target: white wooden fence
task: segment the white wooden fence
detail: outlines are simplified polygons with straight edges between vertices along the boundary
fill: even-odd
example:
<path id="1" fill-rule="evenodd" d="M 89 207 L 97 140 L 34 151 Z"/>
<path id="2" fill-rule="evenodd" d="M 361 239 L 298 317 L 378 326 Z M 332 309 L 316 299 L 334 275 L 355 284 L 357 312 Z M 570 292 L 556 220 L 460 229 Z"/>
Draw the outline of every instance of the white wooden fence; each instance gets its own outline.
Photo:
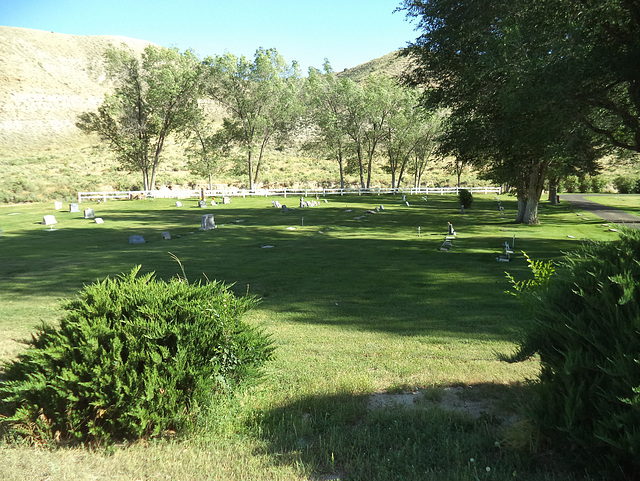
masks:
<path id="1" fill-rule="evenodd" d="M 425 187 L 421 188 L 400 188 L 396 189 L 386 188 L 372 188 L 368 189 L 356 188 L 334 189 L 314 189 L 310 188 L 298 189 L 258 189 L 253 191 L 238 189 L 211 190 L 207 189 L 192 190 L 178 189 L 166 189 L 145 191 L 78 192 L 78 202 L 96 200 L 105 201 L 111 199 L 159 198 L 174 198 L 179 199 L 211 197 L 281 196 L 285 197 L 290 196 L 298 197 L 302 196 L 355 195 L 403 194 L 408 195 L 433 195 L 458 194 L 460 190 L 465 189 L 472 193 L 485 194 L 502 194 L 501 187 Z"/>

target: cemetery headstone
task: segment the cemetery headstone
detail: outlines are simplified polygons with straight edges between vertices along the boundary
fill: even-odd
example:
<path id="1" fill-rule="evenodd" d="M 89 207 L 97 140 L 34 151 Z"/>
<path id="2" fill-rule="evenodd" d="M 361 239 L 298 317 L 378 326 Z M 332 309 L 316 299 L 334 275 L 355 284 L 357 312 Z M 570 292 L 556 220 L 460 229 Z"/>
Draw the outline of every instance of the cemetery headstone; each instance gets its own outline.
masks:
<path id="1" fill-rule="evenodd" d="M 200 231 L 201 230 L 209 230 L 217 228 L 215 224 L 214 215 L 212 214 L 206 214 L 202 216 Z"/>
<path id="2" fill-rule="evenodd" d="M 141 235 L 133 235 L 129 237 L 129 243 L 132 244 L 140 244 L 145 243 L 145 240 L 143 236 Z"/>
<path id="3" fill-rule="evenodd" d="M 166 231 L 164 232 L 162 232 L 162 238 L 163 240 L 167 240 L 171 239 L 171 237 L 170 232 Z"/>
<path id="4" fill-rule="evenodd" d="M 182 203 L 180 201 L 176 201 L 175 204 L 176 207 L 182 207 Z"/>
<path id="5" fill-rule="evenodd" d="M 448 224 L 448 234 L 455 237 L 456 233 L 453 226 L 449 221 Z"/>
<path id="6" fill-rule="evenodd" d="M 90 219 L 95 217 L 95 214 L 93 210 L 94 209 L 88 208 L 84 210 L 84 218 L 86 219 Z"/>
<path id="7" fill-rule="evenodd" d="M 53 215 L 47 215 L 43 216 L 42 224 L 46 225 L 50 225 L 57 224 L 57 221 Z"/>
<path id="8" fill-rule="evenodd" d="M 69 212 L 71 213 L 75 213 L 79 212 L 79 207 L 77 203 L 71 203 L 69 206 Z"/>
<path id="9" fill-rule="evenodd" d="M 202 200 L 201 200 L 199 201 L 198 202 L 198 206 L 201 208 L 205 208 L 207 204 L 206 205 L 206 201 Z"/>
<path id="10" fill-rule="evenodd" d="M 55 210 L 61 210 L 63 206 L 62 202 L 60 201 L 55 201 Z"/>
<path id="11" fill-rule="evenodd" d="M 103 218 L 97 217 L 99 218 L 95 218 L 95 223 L 98 224 L 103 224 L 104 222 Z"/>
<path id="12" fill-rule="evenodd" d="M 230 204 L 231 202 L 231 201 L 230 197 L 223 197 L 223 204 Z"/>

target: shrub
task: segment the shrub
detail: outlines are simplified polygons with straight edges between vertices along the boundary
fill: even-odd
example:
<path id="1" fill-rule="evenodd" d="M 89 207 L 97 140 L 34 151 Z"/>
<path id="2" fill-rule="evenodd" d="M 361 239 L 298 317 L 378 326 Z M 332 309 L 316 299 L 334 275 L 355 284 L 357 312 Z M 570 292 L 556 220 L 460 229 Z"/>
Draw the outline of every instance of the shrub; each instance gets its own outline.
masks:
<path id="1" fill-rule="evenodd" d="M 460 189 L 459 192 L 459 198 L 461 205 L 465 207 L 466 208 L 471 208 L 473 200 L 473 198 L 472 194 L 469 190 L 465 189 Z"/>
<path id="2" fill-rule="evenodd" d="M 578 180 L 577 176 L 576 176 L 571 175 L 566 177 L 566 178 L 562 180 L 562 191 L 563 191 L 567 193 L 573 193 L 577 191 L 578 189 Z"/>
<path id="3" fill-rule="evenodd" d="M 158 434 L 167 429 L 184 430 L 190 426 L 200 409 L 215 402 L 215 394 L 232 389 L 255 378 L 261 365 L 273 357 L 272 343 L 262 331 L 248 326 L 239 319 L 257 301 L 252 298 L 237 298 L 223 283 L 215 282 L 191 284 L 179 278 L 167 282 L 156 280 L 153 274 L 139 275 L 139 265 L 129 273 L 86 286 L 75 300 L 68 301 L 62 306 L 66 311 L 58 327 L 45 325 L 30 342 L 30 348 L 7 366 L 0 389 L 3 412 L 15 433 L 33 433 L 36 427 L 44 438 L 51 437 L 80 441 L 108 441 L 112 439 L 129 439 Z"/>
<path id="4" fill-rule="evenodd" d="M 631 178 L 627 176 L 618 176 L 612 181 L 618 193 L 623 194 L 628 194 L 633 192 L 637 180 Z"/>
<path id="5" fill-rule="evenodd" d="M 556 275 L 551 275 L 552 270 L 535 268 L 536 280 L 527 286 L 523 283 L 514 283 L 514 287 L 533 308 L 535 321 L 525 328 L 525 334 L 516 353 L 505 360 L 518 361 L 539 353 L 542 367 L 536 389 L 537 395 L 528 410 L 533 422 L 559 447 L 571 447 L 574 453 L 581 453 L 584 460 L 597 460 L 608 473 L 617 471 L 619 476 L 640 474 L 640 354 L 640 265 L 636 259 L 640 250 L 640 231 L 625 231 L 618 242 L 585 244 L 579 251 L 567 255 Z"/>
<path id="6" fill-rule="evenodd" d="M 606 182 L 601 178 L 597 176 L 594 176 L 590 178 L 591 184 L 591 192 L 598 193 L 602 192 L 605 186 L 606 186 Z"/>

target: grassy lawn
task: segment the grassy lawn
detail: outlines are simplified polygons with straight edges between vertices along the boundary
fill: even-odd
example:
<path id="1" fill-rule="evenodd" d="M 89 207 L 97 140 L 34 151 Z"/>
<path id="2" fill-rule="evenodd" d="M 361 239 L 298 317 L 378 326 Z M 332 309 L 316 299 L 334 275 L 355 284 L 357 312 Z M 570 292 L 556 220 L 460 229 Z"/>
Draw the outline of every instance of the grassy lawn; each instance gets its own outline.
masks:
<path id="1" fill-rule="evenodd" d="M 284 213 L 271 206 L 271 198 L 233 198 L 231 204 L 199 209 L 195 200 L 183 200 L 180 208 L 171 200 L 118 201 L 80 205 L 81 213 L 55 212 L 53 204 L 0 205 L 0 358 L 11 359 L 22 347 L 13 340 L 27 337 L 42 321 L 55 322 L 60 298 L 72 297 L 86 283 L 130 270 L 136 264 L 164 279 L 182 272 L 169 253 L 178 256 L 190 281 L 208 278 L 233 283 L 235 292 L 262 297 L 261 305 L 249 314 L 248 321 L 265 327 L 277 344 L 277 359 L 268 365 L 263 383 L 241 394 L 201 420 L 201 433 L 190 439 L 163 439 L 101 449 L 47 449 L 10 445 L 1 446 L 1 479 L 238 479 L 357 479 L 361 480 L 420 479 L 447 480 L 478 479 L 590 479 L 567 471 L 548 453 L 532 453 L 511 446 L 533 438 L 528 427 L 510 422 L 514 407 L 527 392 L 522 382 L 537 375 L 538 363 L 505 364 L 496 360 L 496 352 L 510 351 L 527 314 L 506 289 L 505 269 L 519 278 L 528 274 L 522 251 L 537 259 L 552 259 L 577 246 L 581 239 L 613 240 L 618 237 L 595 221 L 582 221 L 564 205 L 541 204 L 541 226 L 514 225 L 516 199 L 503 195 L 504 217 L 493 196 L 475 195 L 474 206 L 462 216 L 456 196 L 408 197 L 408 207 L 395 196 L 329 197 L 318 206 Z M 511 263 L 495 262 L 504 242 L 515 238 L 516 253 Z M 459 233 L 450 252 L 439 251 L 449 220 Z M 465 409 L 449 410 L 440 402 L 452 395 L 460 405 L 483 407 L 477 414 Z M 218 229 L 200 232 L 201 215 L 213 212 Z M 82 209 L 91 206 L 104 221 L 101 225 L 82 217 Z M 49 213 L 59 221 L 52 230 L 39 222 Z M 143 234 L 146 244 L 128 244 L 129 235 Z M 279 199 L 282 203 L 297 208 L 298 198 Z M 385 210 L 367 215 L 366 210 L 382 205 Z M 162 240 L 163 231 L 171 232 L 171 240 Z"/>
<path id="2" fill-rule="evenodd" d="M 616 195 L 596 196 L 587 196 L 586 199 L 593 201 L 612 207 L 619 209 L 628 213 L 640 216 L 640 195 L 634 194 L 614 194 Z"/>

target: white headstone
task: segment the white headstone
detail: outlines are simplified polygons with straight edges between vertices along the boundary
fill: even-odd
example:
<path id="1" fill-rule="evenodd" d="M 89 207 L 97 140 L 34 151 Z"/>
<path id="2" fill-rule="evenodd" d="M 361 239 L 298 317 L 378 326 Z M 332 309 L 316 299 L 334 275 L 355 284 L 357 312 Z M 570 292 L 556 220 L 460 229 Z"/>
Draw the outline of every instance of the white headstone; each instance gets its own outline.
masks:
<path id="1" fill-rule="evenodd" d="M 230 197 L 223 197 L 223 204 L 230 204 L 231 200 Z"/>
<path id="2" fill-rule="evenodd" d="M 95 223 L 98 224 L 103 224 L 104 222 L 105 221 L 101 218 L 95 218 Z"/>
<path id="3" fill-rule="evenodd" d="M 129 237 L 129 243 L 132 244 L 140 244 L 145 243 L 145 241 L 142 235 L 134 235 Z"/>
<path id="4" fill-rule="evenodd" d="M 57 221 L 53 215 L 44 215 L 43 218 L 42 224 L 46 225 L 50 225 L 57 224 Z"/>
<path id="5" fill-rule="evenodd" d="M 178 207 L 182 207 L 182 203 L 180 201 L 176 201 L 175 206 Z"/>
<path id="6" fill-rule="evenodd" d="M 200 230 L 208 230 L 218 228 L 215 224 L 214 215 L 212 214 L 206 214 L 202 216 L 202 217 Z"/>
<path id="7" fill-rule="evenodd" d="M 170 232 L 166 231 L 164 232 L 162 232 L 162 239 L 165 240 L 171 239 L 171 237 Z"/>
<path id="8" fill-rule="evenodd" d="M 79 207 L 77 203 L 71 203 L 69 206 L 69 212 L 74 213 L 80 212 L 79 211 Z"/>
<path id="9" fill-rule="evenodd" d="M 207 201 L 202 200 L 198 201 L 198 206 L 201 208 L 205 208 L 206 206 L 206 202 Z"/>
<path id="10" fill-rule="evenodd" d="M 60 201 L 55 201 L 55 210 L 61 210 L 63 206 L 62 202 Z"/>
<path id="11" fill-rule="evenodd" d="M 89 208 L 88 208 L 84 210 L 84 218 L 87 219 L 94 218 L 95 216 L 93 209 Z"/>

